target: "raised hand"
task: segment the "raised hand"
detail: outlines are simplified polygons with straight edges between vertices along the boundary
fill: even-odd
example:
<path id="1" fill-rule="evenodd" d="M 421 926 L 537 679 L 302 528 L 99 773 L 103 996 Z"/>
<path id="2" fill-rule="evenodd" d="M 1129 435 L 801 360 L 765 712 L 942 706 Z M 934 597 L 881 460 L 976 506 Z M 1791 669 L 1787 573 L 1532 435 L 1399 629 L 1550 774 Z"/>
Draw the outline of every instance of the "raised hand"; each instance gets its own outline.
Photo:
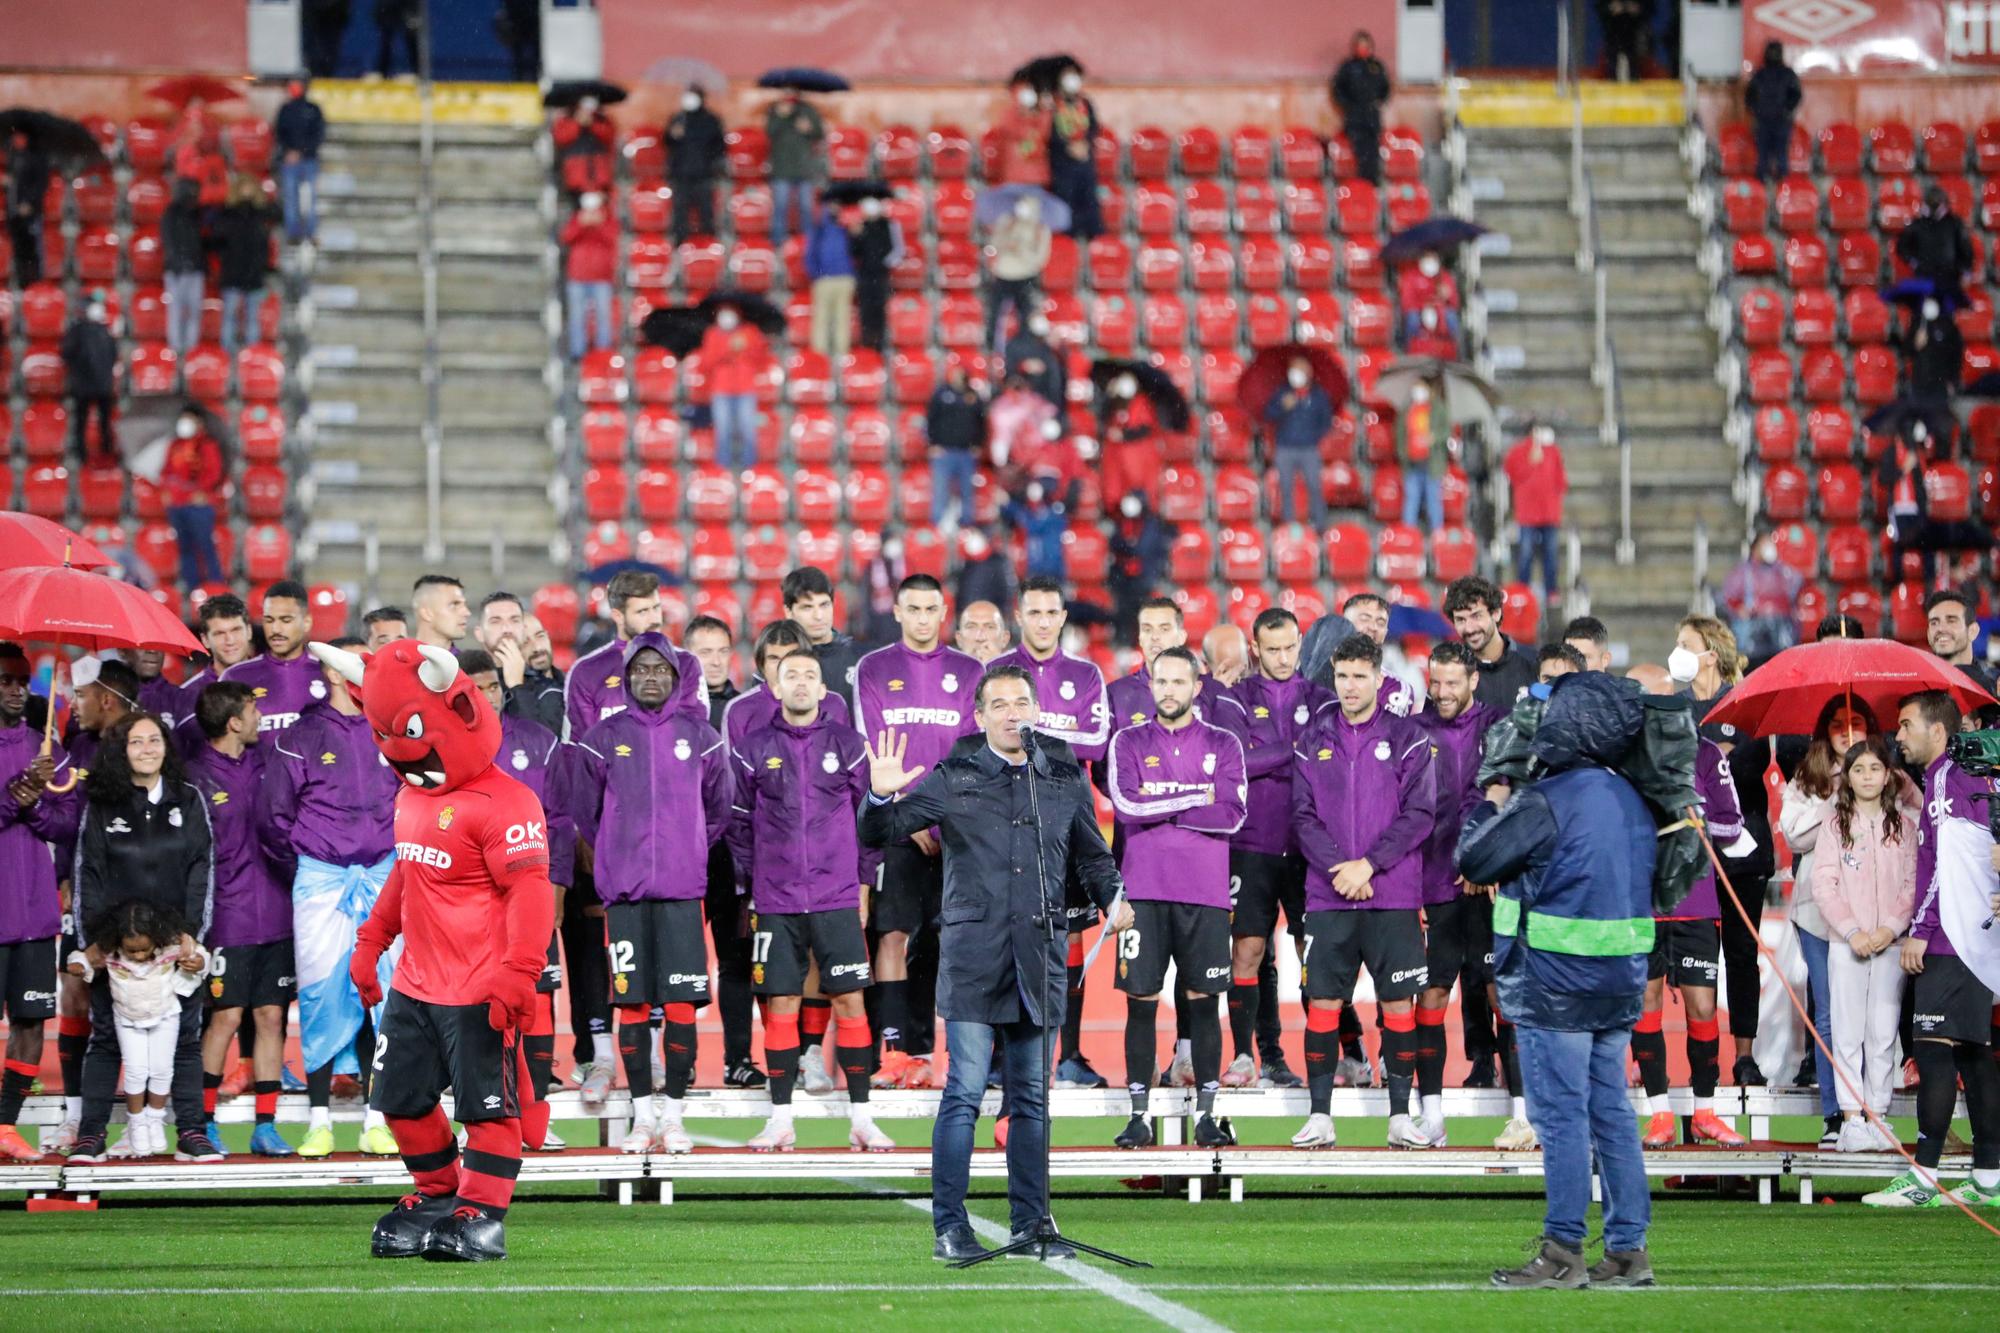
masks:
<path id="1" fill-rule="evenodd" d="M 891 796 L 907 788 L 925 771 L 922 766 L 912 769 L 905 766 L 907 735 L 888 729 L 878 733 L 874 745 L 864 745 L 869 763 L 870 789 L 878 796 Z"/>

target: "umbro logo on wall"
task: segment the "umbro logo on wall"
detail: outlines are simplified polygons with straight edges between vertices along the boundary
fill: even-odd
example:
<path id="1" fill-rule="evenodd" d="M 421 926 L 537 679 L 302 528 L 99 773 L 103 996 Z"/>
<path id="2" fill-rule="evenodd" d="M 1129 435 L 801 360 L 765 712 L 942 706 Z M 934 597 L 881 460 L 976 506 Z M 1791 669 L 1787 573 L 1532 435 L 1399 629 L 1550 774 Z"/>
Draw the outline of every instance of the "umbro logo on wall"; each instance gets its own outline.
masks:
<path id="1" fill-rule="evenodd" d="M 1874 6 L 1859 0 L 1772 0 L 1753 11 L 1757 21 L 1808 44 L 1819 44 L 1875 18 L 1878 13 Z"/>

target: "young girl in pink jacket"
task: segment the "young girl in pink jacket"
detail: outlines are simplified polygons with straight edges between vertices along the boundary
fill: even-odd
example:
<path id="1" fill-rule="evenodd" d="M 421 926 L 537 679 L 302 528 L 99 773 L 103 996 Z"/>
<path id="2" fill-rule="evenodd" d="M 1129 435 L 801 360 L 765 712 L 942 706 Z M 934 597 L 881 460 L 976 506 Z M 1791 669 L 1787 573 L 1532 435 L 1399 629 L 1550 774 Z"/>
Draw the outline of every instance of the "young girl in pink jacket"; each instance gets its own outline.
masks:
<path id="1" fill-rule="evenodd" d="M 1881 1150 L 1892 1145 L 1868 1120 L 1849 1082 L 1860 1085 L 1867 1107 L 1886 1117 L 1894 1080 L 1903 977 L 1894 943 L 1909 927 L 1914 900 L 1916 851 L 1916 809 L 1899 807 L 1894 762 L 1886 740 L 1872 734 L 1849 749 L 1842 760 L 1840 785 L 1821 829 L 1811 875 L 1812 895 L 1826 922 L 1830 941 L 1829 976 L 1834 1056 L 1848 1078 L 1838 1084 L 1838 1097 L 1844 1120 L 1837 1146 L 1842 1151 Z"/>

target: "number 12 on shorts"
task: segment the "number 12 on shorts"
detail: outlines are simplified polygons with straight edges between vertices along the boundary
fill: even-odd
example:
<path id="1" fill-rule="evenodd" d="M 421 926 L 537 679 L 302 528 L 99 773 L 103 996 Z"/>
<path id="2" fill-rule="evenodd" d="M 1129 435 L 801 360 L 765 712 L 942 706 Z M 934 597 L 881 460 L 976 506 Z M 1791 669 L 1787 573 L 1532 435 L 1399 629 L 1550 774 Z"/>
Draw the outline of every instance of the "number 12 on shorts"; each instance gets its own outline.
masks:
<path id="1" fill-rule="evenodd" d="M 627 940 L 610 941 L 609 950 L 611 967 L 614 973 L 628 973 L 633 970 L 635 951 L 634 942 Z"/>

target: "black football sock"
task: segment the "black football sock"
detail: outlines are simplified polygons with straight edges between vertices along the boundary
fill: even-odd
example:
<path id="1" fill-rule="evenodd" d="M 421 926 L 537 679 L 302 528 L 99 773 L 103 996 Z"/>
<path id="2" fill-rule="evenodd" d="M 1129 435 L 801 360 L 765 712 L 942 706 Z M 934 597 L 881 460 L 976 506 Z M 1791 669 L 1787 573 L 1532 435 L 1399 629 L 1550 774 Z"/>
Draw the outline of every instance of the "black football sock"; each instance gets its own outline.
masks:
<path id="1" fill-rule="evenodd" d="M 1367 1062 L 1363 1041 L 1363 1032 L 1360 1020 L 1352 1006 L 1344 1006 L 1340 1013 L 1339 1028 L 1339 1053 L 1341 1058 Z"/>
<path id="2" fill-rule="evenodd" d="M 722 1027 L 725 1070 L 750 1061 L 752 1048 L 753 995 L 748 954 L 748 941 L 743 941 L 741 951 L 732 951 L 732 956 L 725 957 L 719 947 L 717 961 L 717 1003 Z"/>
<path id="3" fill-rule="evenodd" d="M 57 1044 L 59 1065 L 65 1097 L 76 1098 L 82 1095 L 82 1070 L 89 1037 L 89 1019 L 80 1017 L 74 1018 L 59 1016 L 57 1020 L 58 1030 Z"/>
<path id="4" fill-rule="evenodd" d="M 619 1053 L 625 1070 L 628 1089 L 634 1101 L 652 1095 L 654 1088 L 651 1055 L 652 1034 L 648 1022 L 625 1020 L 618 1023 L 617 1032 Z"/>
<path id="5" fill-rule="evenodd" d="M 1189 1014 L 1186 1005 L 1180 1005 L 1175 1008 L 1176 1020 L 1175 1024 L 1176 1050 L 1178 1056 L 1179 1042 L 1191 1041 Z"/>
<path id="6" fill-rule="evenodd" d="M 669 1019 L 663 1023 L 663 1037 L 665 1054 L 663 1090 L 669 1098 L 678 1099 L 684 1098 L 691 1080 L 697 1053 L 697 1029 L 694 1021 L 676 1021 Z"/>
<path id="7" fill-rule="evenodd" d="M 771 1104 L 775 1107 L 787 1107 L 791 1105 L 800 1056 L 798 1015 L 794 1014 L 775 1014 L 766 1012 L 765 1021 L 765 1051 Z"/>
<path id="8" fill-rule="evenodd" d="M 1505 1085 L 1510 1098 L 1520 1098 L 1525 1096 L 1514 1023 L 1501 1019 L 1495 1024 Z"/>
<path id="9" fill-rule="evenodd" d="M 538 1100 L 545 1100 L 554 1083 L 555 1037 L 551 1034 L 523 1037 L 523 1048 L 530 1078 L 536 1087 Z"/>
<path id="10" fill-rule="evenodd" d="M 1081 1056 L 1080 1038 L 1084 993 L 1084 973 L 1081 961 L 1081 942 L 1071 950 L 1071 960 L 1067 967 L 1067 1002 L 1060 1034 L 1059 1059 L 1064 1060 Z"/>
<path id="11" fill-rule="evenodd" d="M 1644 1090 L 1649 1097 L 1665 1096 L 1669 1089 L 1669 1077 L 1665 1036 L 1660 1026 L 1662 1015 L 1659 1010 L 1642 1015 L 1632 1034 L 1631 1050 L 1640 1073 Z"/>
<path id="12" fill-rule="evenodd" d="M 1991 1046 L 1963 1043 L 1953 1046 L 1955 1065 L 1964 1088 L 1973 1140 L 1973 1166 L 1976 1171 L 2000 1170 L 2000 1066 L 1996 1066 Z"/>
<path id="13" fill-rule="evenodd" d="M 865 1106 L 870 1099 L 870 1078 L 873 1068 L 873 1041 L 865 1014 L 849 1018 L 835 1019 L 835 1056 L 841 1070 L 847 1095 L 852 1106 Z"/>
<path id="14" fill-rule="evenodd" d="M 1918 1138 L 1914 1153 L 1916 1163 L 1934 1173 L 1943 1153 L 1958 1095 L 1958 1072 L 1953 1047 L 1950 1043 L 1936 1040 L 1916 1040 L 1914 1054 L 1919 1074 L 1917 1105 Z"/>
<path id="15" fill-rule="evenodd" d="M 1416 1042 L 1415 1017 L 1411 1011 L 1398 1014 L 1384 1013 L 1382 1039 L 1383 1061 L 1391 1115 L 1407 1115 L 1416 1065 Z"/>
<path id="16" fill-rule="evenodd" d="M 1258 1008 L 1255 1026 L 1257 1045 L 1263 1067 L 1268 1070 L 1284 1063 L 1282 1044 L 1282 1018 L 1277 988 L 1277 970 L 1274 962 L 1276 937 L 1274 933 L 1258 972 Z"/>
<path id="17" fill-rule="evenodd" d="M 1330 1102 L 1336 1064 L 1340 1056 L 1339 1016 L 1337 1012 L 1322 1008 L 1308 1008 L 1307 1025 L 1304 1037 L 1304 1049 L 1311 1108 L 1314 1114 L 1330 1113 Z"/>
<path id="18" fill-rule="evenodd" d="M 1229 1021 L 1234 1055 L 1239 1057 L 1247 1055 L 1256 1058 L 1256 1030 L 1260 1012 L 1260 989 L 1257 978 L 1233 977 L 1228 994 Z"/>
<path id="19" fill-rule="evenodd" d="M 1416 1010 L 1415 1076 L 1419 1095 L 1425 1097 L 1441 1095 L 1443 1074 L 1446 1058 L 1445 1009 L 1420 1009 Z"/>
<path id="20" fill-rule="evenodd" d="M 28 1062 L 8 1060 L 0 1074 L 0 1125 L 12 1126 L 17 1122 L 23 1102 L 29 1092 L 37 1073 L 36 1067 Z"/>
<path id="21" fill-rule="evenodd" d="M 306 1078 L 309 1106 L 313 1108 L 330 1108 L 333 1073 L 332 1061 L 316 1070 L 309 1071 Z"/>
<path id="22" fill-rule="evenodd" d="M 1125 1059 L 1128 1088 L 1135 1116 L 1146 1114 L 1150 1088 L 1156 1075 L 1157 1047 L 1157 999 L 1141 999 L 1128 996 L 1125 1036 Z"/>
<path id="23" fill-rule="evenodd" d="M 903 1049 L 904 1030 L 908 1020 L 908 980 L 884 980 L 876 982 L 876 988 L 879 993 L 879 1020 L 881 1043 L 884 1051 Z"/>
<path id="24" fill-rule="evenodd" d="M 1188 1009 L 1191 1040 L 1191 1059 L 1197 1090 L 1197 1109 L 1200 1114 L 1207 1115 L 1212 1111 L 1219 1080 L 1221 1053 L 1221 1033 L 1216 997 L 1212 995 L 1184 995 L 1182 1007 Z"/>
<path id="25" fill-rule="evenodd" d="M 240 1057 L 246 1060 L 253 1058 L 255 1039 L 254 1022 L 244 1022 L 239 1025 L 237 1046 Z"/>
<path id="26" fill-rule="evenodd" d="M 1691 1090 L 1696 1098 L 1713 1098 L 1719 1079 L 1719 1047 L 1718 1024 L 1713 1018 L 1706 1020 L 1688 1020 L 1686 1048 L 1690 1069 Z"/>

